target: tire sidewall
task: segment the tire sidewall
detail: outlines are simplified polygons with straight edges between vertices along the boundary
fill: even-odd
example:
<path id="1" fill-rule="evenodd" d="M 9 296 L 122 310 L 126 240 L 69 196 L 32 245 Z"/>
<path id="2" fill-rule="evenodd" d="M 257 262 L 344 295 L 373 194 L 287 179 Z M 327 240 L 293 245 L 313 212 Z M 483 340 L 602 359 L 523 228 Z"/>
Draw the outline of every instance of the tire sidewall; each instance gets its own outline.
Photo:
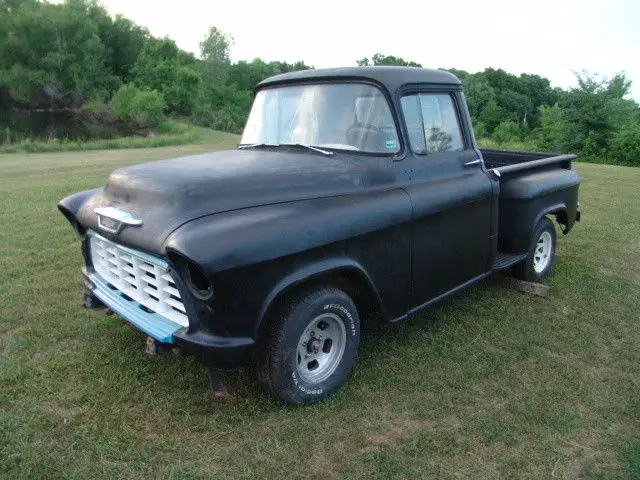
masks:
<path id="1" fill-rule="evenodd" d="M 281 346 L 276 353 L 275 364 L 275 371 L 272 372 L 273 386 L 282 399 L 292 404 L 308 404 L 322 399 L 340 387 L 349 375 L 355 361 L 360 338 L 360 320 L 354 302 L 341 290 L 329 289 L 316 292 L 310 295 L 302 302 L 296 306 L 284 324 L 281 334 Z M 324 313 L 331 313 L 337 316 L 344 324 L 346 335 L 344 352 L 339 364 L 331 375 L 322 382 L 310 383 L 304 380 L 299 374 L 297 368 L 297 351 L 298 343 L 305 329 L 311 320 Z"/>
<path id="2" fill-rule="evenodd" d="M 540 282 L 546 278 L 553 268 L 555 262 L 556 244 L 556 232 L 553 222 L 546 217 L 543 217 L 537 225 L 532 236 L 531 244 L 530 246 L 526 263 L 526 279 L 533 282 Z M 539 238 L 544 232 L 548 232 L 551 236 L 551 246 L 550 259 L 545 269 L 540 272 L 536 272 L 534 265 L 534 258 Z"/>

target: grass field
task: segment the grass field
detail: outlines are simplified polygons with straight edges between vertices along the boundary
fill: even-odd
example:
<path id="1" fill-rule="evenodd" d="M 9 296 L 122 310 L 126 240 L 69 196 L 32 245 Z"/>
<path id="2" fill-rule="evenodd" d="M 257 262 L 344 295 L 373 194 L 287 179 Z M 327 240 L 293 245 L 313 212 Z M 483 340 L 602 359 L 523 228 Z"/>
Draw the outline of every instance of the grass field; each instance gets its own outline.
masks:
<path id="1" fill-rule="evenodd" d="M 381 325 L 365 321 L 366 330 L 354 373 L 344 388 L 323 403 L 304 408 L 285 407 L 259 391 L 245 371 L 230 374 L 230 388 L 237 398 L 231 405 L 215 403 L 209 396 L 205 377 L 193 358 L 174 356 L 148 357 L 143 353 L 145 336 L 118 318 L 80 309 L 79 245 L 55 204 L 68 193 L 103 184 L 108 173 L 117 166 L 232 146 L 238 140 L 229 138 L 218 144 L 137 150 L 0 155 L 0 476 L 7 478 L 504 478 L 640 478 L 640 169 L 590 164 L 575 165 L 584 180 L 580 190 L 583 220 L 567 238 L 560 238 L 555 274 L 548 279 L 550 298 L 528 297 L 489 280 L 399 325 Z"/>

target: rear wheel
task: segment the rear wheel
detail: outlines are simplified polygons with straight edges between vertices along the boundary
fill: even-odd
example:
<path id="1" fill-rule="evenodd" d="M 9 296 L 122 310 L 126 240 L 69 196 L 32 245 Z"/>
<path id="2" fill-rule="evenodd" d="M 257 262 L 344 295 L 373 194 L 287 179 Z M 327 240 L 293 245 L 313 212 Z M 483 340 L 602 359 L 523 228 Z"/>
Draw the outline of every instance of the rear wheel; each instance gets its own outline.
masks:
<path id="1" fill-rule="evenodd" d="M 335 288 L 321 288 L 300 295 L 286 302 L 275 312 L 271 322 L 271 328 L 260 349 L 256 366 L 256 374 L 260 383 L 286 403 L 298 405 L 313 403 L 324 398 L 342 385 L 353 367 L 360 338 L 360 322 L 357 310 L 351 298 L 344 292 Z"/>
<path id="2" fill-rule="evenodd" d="M 544 280 L 551 271 L 555 259 L 556 243 L 556 234 L 553 222 L 548 217 L 543 217 L 539 222 L 534 230 L 527 257 L 524 261 L 514 267 L 514 276 L 530 282 L 540 282 Z"/>

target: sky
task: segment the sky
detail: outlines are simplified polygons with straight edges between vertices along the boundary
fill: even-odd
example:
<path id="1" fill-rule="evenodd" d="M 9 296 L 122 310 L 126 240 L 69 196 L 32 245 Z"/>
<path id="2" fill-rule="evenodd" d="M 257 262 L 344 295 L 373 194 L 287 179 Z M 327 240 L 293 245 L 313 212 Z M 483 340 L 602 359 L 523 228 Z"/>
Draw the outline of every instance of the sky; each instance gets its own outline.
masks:
<path id="1" fill-rule="evenodd" d="M 576 85 L 574 71 L 587 70 L 610 78 L 614 73 L 623 72 L 633 81 L 632 98 L 640 102 L 640 0 L 581 1 L 565 0 L 508 1 L 498 0 L 419 1 L 397 0 L 392 1 L 372 0 L 367 1 L 329 0 L 314 2 L 275 0 L 252 1 L 242 0 L 211 1 L 183 0 L 100 0 L 111 14 L 121 13 L 137 23 L 146 26 L 153 36 L 169 36 L 182 49 L 196 53 L 210 26 L 215 26 L 233 37 L 231 56 L 233 61 L 260 58 L 266 61 L 302 61 L 317 68 L 355 65 L 357 60 L 378 53 L 399 56 L 431 68 L 455 68 L 476 72 L 488 67 L 501 68 L 513 74 L 532 73 L 549 78 L 554 86 L 566 88 Z"/>

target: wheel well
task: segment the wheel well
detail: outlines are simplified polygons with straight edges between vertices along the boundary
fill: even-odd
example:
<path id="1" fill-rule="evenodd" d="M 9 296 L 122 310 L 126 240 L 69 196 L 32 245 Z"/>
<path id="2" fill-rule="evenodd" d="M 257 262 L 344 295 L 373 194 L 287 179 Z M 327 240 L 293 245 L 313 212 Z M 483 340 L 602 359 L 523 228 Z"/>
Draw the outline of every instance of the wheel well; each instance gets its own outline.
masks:
<path id="1" fill-rule="evenodd" d="M 568 222 L 568 218 L 566 209 L 564 208 L 559 208 L 557 209 L 547 213 L 547 215 L 554 215 L 556 219 L 557 223 L 562 224 L 560 225 L 566 226 Z"/>
<path id="2" fill-rule="evenodd" d="M 541 218 L 552 216 L 554 216 L 557 223 L 563 227 L 562 230 L 563 234 L 567 234 L 568 219 L 568 215 L 567 210 L 565 206 L 559 206 L 548 211 L 543 214 L 538 220 L 538 223 Z"/>
<path id="3" fill-rule="evenodd" d="M 364 324 L 365 317 L 378 314 L 385 315 L 378 295 L 362 273 L 353 268 L 347 267 L 316 274 L 292 285 L 279 293 L 269 306 L 265 313 L 260 326 L 260 337 L 269 322 L 271 314 L 280 308 L 286 300 L 301 295 L 303 291 L 329 286 L 341 289 L 351 297 L 355 304 L 362 324 Z"/>
<path id="4" fill-rule="evenodd" d="M 565 229 L 568 222 L 568 216 L 566 206 L 560 204 L 558 205 L 553 205 L 547 209 L 543 209 L 541 213 L 539 213 L 537 217 L 534 217 L 534 222 L 531 224 L 529 233 L 532 234 L 538 224 L 543 218 L 552 216 L 555 217 L 556 222 L 565 227 Z"/>

